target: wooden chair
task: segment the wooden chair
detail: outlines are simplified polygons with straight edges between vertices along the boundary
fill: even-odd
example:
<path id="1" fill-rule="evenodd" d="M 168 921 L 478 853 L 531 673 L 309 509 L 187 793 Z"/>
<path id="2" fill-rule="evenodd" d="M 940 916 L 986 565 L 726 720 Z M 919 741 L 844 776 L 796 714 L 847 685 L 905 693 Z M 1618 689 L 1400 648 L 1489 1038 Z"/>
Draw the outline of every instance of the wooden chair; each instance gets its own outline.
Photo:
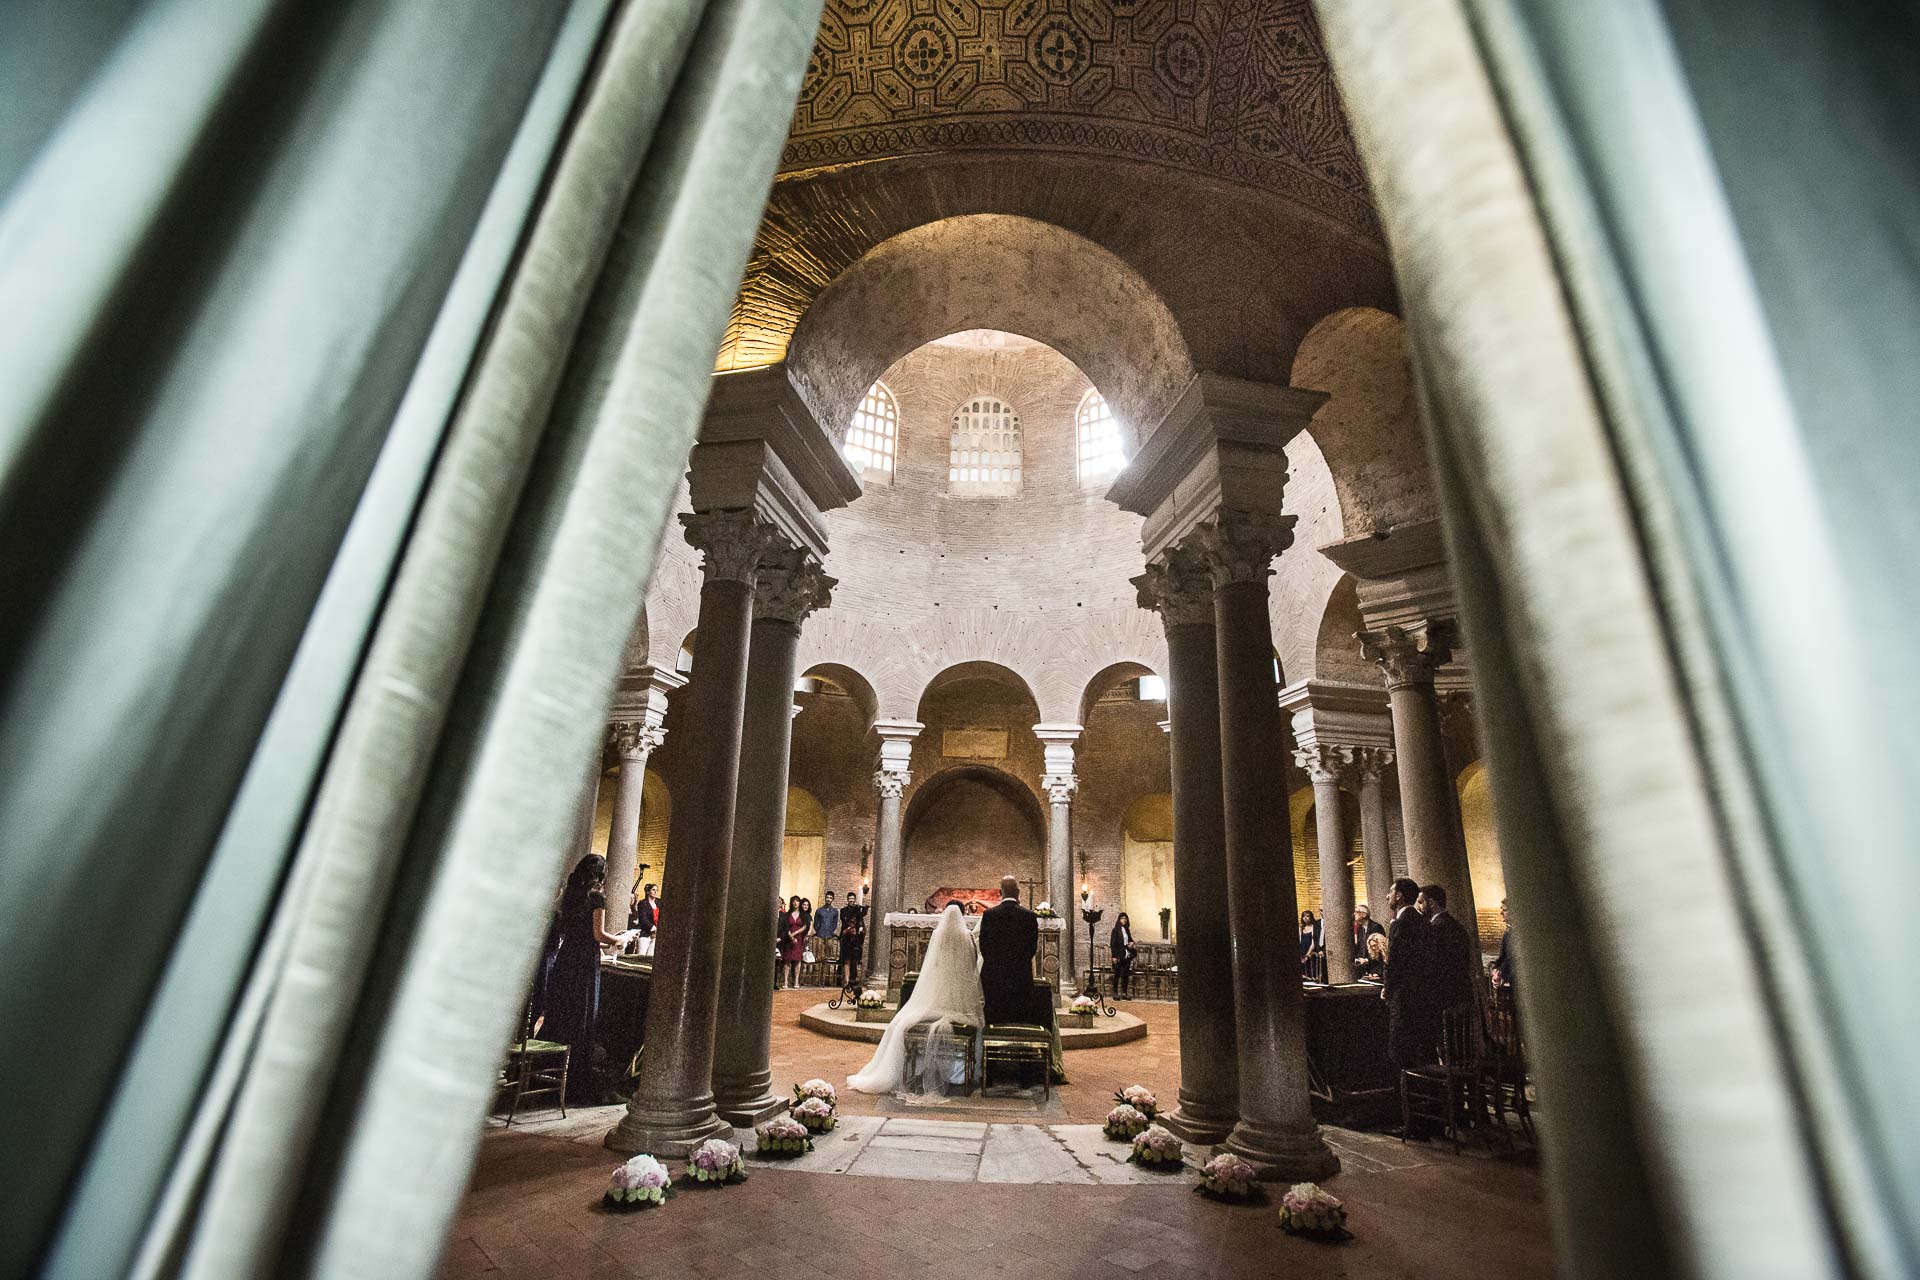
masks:
<path id="1" fill-rule="evenodd" d="M 966 1023 L 953 1022 L 951 1032 L 955 1045 L 961 1049 L 956 1063 L 961 1067 L 961 1088 L 963 1096 L 971 1094 L 980 1082 L 980 1029 Z M 924 1071 L 933 1020 L 913 1026 L 905 1033 L 903 1079 L 916 1081 Z M 953 1065 L 956 1061 L 949 1050 L 948 1064 Z"/>
<path id="2" fill-rule="evenodd" d="M 1410 1137 L 1415 1117 L 1436 1122 L 1457 1152 L 1460 1148 L 1459 1131 L 1462 1114 L 1479 1118 L 1484 1115 L 1481 1038 L 1477 1012 L 1473 1003 L 1465 1003 L 1443 1011 L 1439 1061 L 1435 1063 L 1403 1069 L 1399 1077 L 1403 1143 Z"/>
<path id="3" fill-rule="evenodd" d="M 566 1044 L 531 1038 L 525 1038 L 510 1045 L 499 1083 L 510 1094 L 506 1123 L 509 1128 L 516 1116 L 519 1105 L 531 1097 L 558 1096 L 562 1118 L 566 1116 L 566 1089 L 571 1049 Z"/>
<path id="4" fill-rule="evenodd" d="M 1484 1080 L 1494 1121 L 1505 1131 L 1505 1113 L 1511 1108 L 1523 1132 L 1530 1142 L 1535 1141 L 1530 1111 L 1529 1082 L 1524 1041 L 1512 988 L 1493 988 L 1487 1006 L 1487 1052 L 1483 1065 Z"/>
<path id="5" fill-rule="evenodd" d="M 1024 1085 L 1027 1071 L 1031 1071 L 1037 1076 L 1043 1091 L 1043 1099 L 1050 1101 L 1052 1082 L 1052 1037 L 1045 1027 L 1030 1024 L 1008 1023 L 988 1025 L 981 1041 L 982 1091 L 1004 1083 L 1006 1074 L 1018 1072 Z"/>

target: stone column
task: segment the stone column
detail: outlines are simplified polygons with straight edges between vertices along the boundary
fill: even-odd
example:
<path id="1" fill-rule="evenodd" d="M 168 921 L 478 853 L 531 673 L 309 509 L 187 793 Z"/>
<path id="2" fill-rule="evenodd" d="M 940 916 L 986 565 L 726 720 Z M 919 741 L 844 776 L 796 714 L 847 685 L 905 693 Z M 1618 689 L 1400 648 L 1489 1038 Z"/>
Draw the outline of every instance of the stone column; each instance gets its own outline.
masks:
<path id="1" fill-rule="evenodd" d="M 1314 747 L 1295 750 L 1294 759 L 1308 774 L 1314 789 L 1326 974 L 1329 983 L 1352 983 L 1354 971 L 1352 936 L 1353 897 L 1351 873 L 1347 859 L 1349 843 L 1341 805 L 1341 781 L 1351 767 L 1351 748 L 1319 743 Z"/>
<path id="2" fill-rule="evenodd" d="M 719 988 L 720 1017 L 716 1033 L 713 1086 L 719 1116 L 737 1127 L 753 1127 L 785 1106 L 772 1089 L 770 1057 L 775 926 L 772 902 L 778 891 L 784 842 L 795 685 L 802 622 L 811 611 L 828 605 L 834 580 L 821 574 L 819 561 L 808 551 L 785 546 L 764 557 L 759 573 L 747 677 L 724 947 Z"/>
<path id="3" fill-rule="evenodd" d="M 614 933 L 624 928 L 625 914 L 633 889 L 636 870 L 638 834 L 645 774 L 650 754 L 665 741 L 665 728 L 643 720 L 622 720 L 610 725 L 609 736 L 621 762 L 607 849 L 607 876 L 604 891 L 608 906 L 609 930 Z"/>
<path id="4" fill-rule="evenodd" d="M 704 576 L 698 618 L 699 651 L 693 672 L 675 791 L 682 799 L 670 831 L 640 1079 L 625 1116 L 605 1140 L 611 1150 L 681 1157 L 705 1139 L 731 1130 L 716 1113 L 711 1085 L 719 975 L 723 944 L 755 584 L 759 562 L 773 535 L 772 529 L 750 510 L 724 510 L 681 516 L 688 541 L 704 553 Z"/>
<path id="5" fill-rule="evenodd" d="M 1455 628 L 1451 620 L 1432 620 L 1362 632 L 1359 636 L 1366 657 L 1379 663 L 1385 675 L 1394 732 L 1397 770 L 1410 876 L 1420 884 L 1438 883 L 1447 891 L 1449 912 L 1463 923 L 1478 955 L 1476 920 L 1471 883 L 1462 845 L 1454 840 L 1450 827 L 1456 822 L 1457 802 L 1445 758 L 1434 686 L 1434 672 L 1451 658 Z"/>
<path id="6" fill-rule="evenodd" d="M 1394 753 L 1388 748 L 1363 747 L 1355 750 L 1355 776 L 1357 784 L 1363 853 L 1371 918 L 1384 927 L 1391 922 L 1387 909 L 1393 875 L 1388 833 L 1388 819 L 1384 780 L 1384 772 L 1393 766 Z"/>
<path id="7" fill-rule="evenodd" d="M 910 763 L 912 741 L 925 727 L 918 722 L 881 720 L 874 726 L 881 739 L 879 763 L 872 780 L 879 797 L 869 918 L 867 986 L 886 990 L 894 976 L 890 974 L 890 942 L 884 916 L 899 911 L 902 886 L 903 794 L 911 780 Z"/>
<path id="8" fill-rule="evenodd" d="M 1041 783 L 1049 798 L 1048 844 L 1045 883 L 1048 902 L 1064 919 L 1073 920 L 1072 906 L 1078 899 L 1073 887 L 1072 798 L 1079 782 L 1074 772 L 1074 749 L 1083 726 L 1036 724 L 1034 732 L 1043 744 L 1044 770 Z M 1062 949 L 1061 986 L 1063 993 L 1077 992 L 1077 949 L 1069 946 Z"/>
<path id="9" fill-rule="evenodd" d="M 1203 569 L 1178 552 L 1169 552 L 1150 564 L 1145 575 L 1135 579 L 1141 607 L 1158 611 L 1166 632 L 1168 652 L 1168 705 L 1174 833 L 1174 878 L 1179 924 L 1174 943 L 1180 982 L 1179 1012 L 1181 1080 L 1177 1107 L 1166 1118 L 1166 1124 L 1187 1141 L 1209 1145 L 1226 1139 L 1239 1115 L 1232 940 L 1229 918 L 1220 758 L 1220 724 L 1212 586 Z"/>
<path id="10" fill-rule="evenodd" d="M 588 774 L 584 777 L 580 811 L 578 817 L 574 852 L 567 861 L 566 868 L 569 873 L 578 858 L 594 852 L 594 829 L 598 800 L 604 773 L 603 764 L 604 750 L 602 746 L 596 746 Z"/>
<path id="11" fill-rule="evenodd" d="M 1274 785 L 1274 766 L 1288 758 L 1292 741 L 1278 707 L 1267 582 L 1273 558 L 1289 544 L 1294 517 L 1244 509 L 1224 511 L 1190 537 L 1213 579 L 1219 690 L 1224 825 L 1234 960 L 1240 1116 L 1224 1145 L 1259 1166 L 1262 1179 L 1316 1179 L 1336 1173 L 1340 1164 L 1321 1138 L 1309 1105 L 1300 963 L 1286 926 L 1297 918 L 1297 899 L 1286 842 L 1289 823 L 1284 789 Z"/>

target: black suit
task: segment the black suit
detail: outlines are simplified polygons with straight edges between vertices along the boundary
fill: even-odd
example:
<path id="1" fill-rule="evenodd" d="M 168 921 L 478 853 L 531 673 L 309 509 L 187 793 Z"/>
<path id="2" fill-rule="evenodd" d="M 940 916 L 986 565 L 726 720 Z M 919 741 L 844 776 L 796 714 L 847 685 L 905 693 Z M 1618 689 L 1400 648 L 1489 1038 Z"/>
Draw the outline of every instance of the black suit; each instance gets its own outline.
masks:
<path id="1" fill-rule="evenodd" d="M 1005 900 L 981 915 L 978 938 L 982 961 L 980 975 L 987 1023 L 1035 1023 L 1032 962 L 1038 946 L 1038 918 L 1015 900 Z"/>
<path id="2" fill-rule="evenodd" d="M 1511 942 L 1511 931 L 1503 931 L 1500 949 L 1492 968 L 1498 974 L 1504 986 L 1517 992 L 1515 965 Z"/>
<path id="3" fill-rule="evenodd" d="M 1408 906 L 1397 913 L 1388 930 L 1388 954 L 1384 993 L 1389 1005 L 1388 1059 L 1397 1067 L 1407 1067 L 1431 1060 L 1438 1031 L 1431 994 L 1433 959 L 1433 930 L 1415 910 Z"/>
<path id="4" fill-rule="evenodd" d="M 1436 1027 L 1442 1011 L 1473 1001 L 1474 996 L 1473 980 L 1478 966 L 1474 964 L 1473 945 L 1462 923 L 1450 914 L 1443 912 L 1435 915 L 1429 923 L 1433 974 L 1430 995 Z"/>

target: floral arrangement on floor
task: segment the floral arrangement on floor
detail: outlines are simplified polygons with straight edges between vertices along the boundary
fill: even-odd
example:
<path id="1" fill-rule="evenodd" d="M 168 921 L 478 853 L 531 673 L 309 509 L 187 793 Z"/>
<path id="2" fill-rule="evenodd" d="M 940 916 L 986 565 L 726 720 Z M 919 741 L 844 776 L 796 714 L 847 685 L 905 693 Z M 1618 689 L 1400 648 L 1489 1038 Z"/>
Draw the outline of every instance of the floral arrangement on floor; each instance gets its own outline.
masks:
<path id="1" fill-rule="evenodd" d="M 788 1116 L 779 1116 L 756 1127 L 757 1149 L 762 1154 L 778 1158 L 792 1158 L 813 1150 L 813 1143 L 804 1124 Z"/>
<path id="2" fill-rule="evenodd" d="M 1118 1104 L 1130 1106 L 1141 1112 L 1151 1120 L 1158 1118 L 1157 1096 L 1143 1085 L 1133 1084 L 1113 1094 L 1114 1101 Z"/>
<path id="3" fill-rule="evenodd" d="M 791 1117 L 809 1131 L 815 1133 L 826 1133 L 837 1126 L 837 1117 L 831 1104 L 821 1098 L 813 1097 L 792 1105 L 790 1111 Z"/>
<path id="4" fill-rule="evenodd" d="M 1282 1198 L 1279 1216 L 1281 1227 L 1289 1233 L 1324 1240 L 1333 1241 L 1351 1238 L 1345 1227 L 1346 1212 L 1340 1200 L 1310 1182 L 1294 1184 Z"/>
<path id="5" fill-rule="evenodd" d="M 603 1198 L 608 1207 L 623 1210 L 636 1210 L 661 1205 L 673 1193 L 672 1180 L 666 1168 L 651 1155 L 641 1154 L 633 1157 L 613 1171 Z"/>
<path id="6" fill-rule="evenodd" d="M 794 1104 L 798 1104 L 810 1099 L 823 1100 L 831 1110 L 837 1105 L 837 1093 L 834 1087 L 824 1079 L 813 1078 L 793 1086 Z"/>
<path id="7" fill-rule="evenodd" d="M 689 1154 L 687 1172 L 696 1184 L 707 1186 L 720 1186 L 745 1181 L 748 1175 L 740 1149 L 737 1145 L 719 1138 L 713 1138 L 705 1141 Z"/>
<path id="8" fill-rule="evenodd" d="M 872 990 L 865 990 L 858 996 L 856 1007 L 860 1009 L 877 1009 L 885 1007 L 885 998 L 883 993 Z"/>
<path id="9" fill-rule="evenodd" d="M 1200 1183 L 1194 1188 L 1196 1192 L 1217 1199 L 1231 1201 L 1247 1201 L 1264 1199 L 1264 1193 L 1256 1181 L 1256 1171 L 1250 1163 L 1238 1156 L 1230 1153 L 1221 1153 L 1208 1160 L 1203 1167 Z"/>
<path id="10" fill-rule="evenodd" d="M 1170 1171 L 1183 1167 L 1183 1148 L 1180 1139 L 1170 1131 L 1156 1124 L 1151 1124 L 1134 1138 L 1129 1161 L 1145 1168 L 1161 1171 Z"/>
<path id="11" fill-rule="evenodd" d="M 1123 1104 L 1113 1108 L 1106 1116 L 1103 1129 L 1107 1138 L 1117 1141 L 1130 1142 L 1148 1128 L 1152 1121 L 1149 1116 L 1130 1105 Z"/>

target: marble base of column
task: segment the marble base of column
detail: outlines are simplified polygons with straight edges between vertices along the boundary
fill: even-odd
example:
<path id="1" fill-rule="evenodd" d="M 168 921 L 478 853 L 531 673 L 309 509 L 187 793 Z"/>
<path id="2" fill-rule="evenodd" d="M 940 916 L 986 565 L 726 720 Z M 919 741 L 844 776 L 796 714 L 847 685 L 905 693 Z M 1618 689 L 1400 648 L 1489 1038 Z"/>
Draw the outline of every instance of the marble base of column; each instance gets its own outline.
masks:
<path id="1" fill-rule="evenodd" d="M 1230 917 L 1235 940 L 1269 939 L 1282 922 L 1297 919 L 1297 897 L 1291 875 L 1273 873 L 1288 866 L 1286 796 L 1273 777 L 1277 765 L 1289 758 L 1291 742 L 1277 705 L 1265 565 L 1254 555 L 1255 582 L 1219 576 L 1215 598 L 1225 835 Z M 1261 1181 L 1291 1181 L 1321 1179 L 1338 1171 L 1339 1161 L 1322 1139 L 1310 1108 L 1301 975 L 1297 950 L 1283 945 L 1236 945 L 1234 973 L 1240 1116 L 1223 1147 L 1254 1163 Z"/>
<path id="2" fill-rule="evenodd" d="M 670 829 L 662 893 L 665 904 L 658 927 L 640 1077 L 626 1115 L 604 1141 L 615 1152 L 683 1157 L 706 1138 L 731 1133 L 731 1126 L 716 1113 L 711 1083 L 744 705 L 755 566 L 766 539 L 749 522 L 729 514 L 723 517 L 683 517 L 691 540 L 708 555 L 698 620 L 699 651 L 687 696 L 687 723 L 676 776 L 677 813 Z"/>

